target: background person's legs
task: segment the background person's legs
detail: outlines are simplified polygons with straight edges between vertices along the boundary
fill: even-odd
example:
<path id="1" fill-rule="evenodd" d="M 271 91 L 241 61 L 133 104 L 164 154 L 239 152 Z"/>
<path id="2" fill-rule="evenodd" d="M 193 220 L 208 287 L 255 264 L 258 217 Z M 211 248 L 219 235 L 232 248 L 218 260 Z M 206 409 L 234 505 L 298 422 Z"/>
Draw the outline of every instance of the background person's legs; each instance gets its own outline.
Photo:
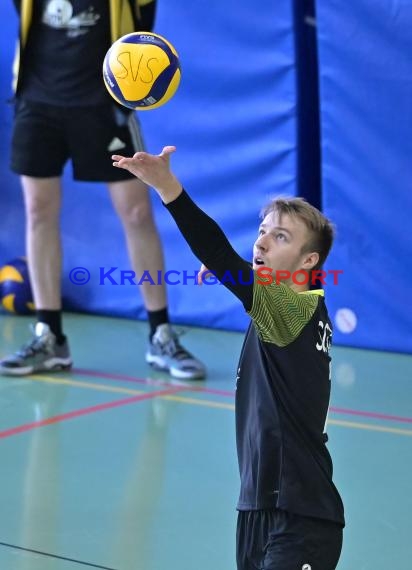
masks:
<path id="1" fill-rule="evenodd" d="M 146 311 L 157 311 L 166 308 L 167 304 L 166 288 L 163 282 L 164 268 L 164 259 L 160 239 L 153 217 L 148 187 L 136 178 L 124 181 L 108 183 L 108 187 L 114 207 L 121 220 L 124 229 L 126 242 L 130 260 L 137 277 L 141 276 L 145 270 L 152 276 L 156 276 L 158 271 L 162 271 L 162 285 L 152 285 L 147 281 L 142 283 L 140 287 Z"/>
<path id="2" fill-rule="evenodd" d="M 136 178 L 113 168 L 111 158 L 113 142 L 124 144 L 123 151 L 127 154 L 144 147 L 138 123 L 134 114 L 112 103 L 90 107 L 63 108 L 47 105 L 23 102 L 18 108 L 13 138 L 12 169 L 22 175 L 27 217 L 27 245 L 29 260 L 29 271 L 32 283 L 38 321 L 34 339 L 36 350 L 32 347 L 0 362 L 0 372 L 24 374 L 70 364 L 67 342 L 62 332 L 61 317 L 61 255 L 59 223 L 61 192 L 59 177 L 66 162 L 71 158 L 74 180 L 107 183 L 114 207 L 121 220 L 132 267 L 137 275 L 147 271 L 154 275 L 160 270 L 164 276 L 164 262 L 161 242 L 153 217 L 148 188 Z M 179 378 L 196 379 L 205 377 L 205 366 L 182 347 L 169 322 L 165 283 L 155 286 L 147 282 L 142 284 L 141 291 L 150 327 L 150 339 L 146 362 Z M 59 352 L 61 346 L 66 347 L 64 361 L 43 362 L 39 353 L 44 349 L 44 342 L 38 343 L 40 337 L 50 340 L 47 351 Z M 33 366 L 27 366 L 28 361 L 33 362 L 33 349 L 37 360 Z"/>
<path id="3" fill-rule="evenodd" d="M 61 183 L 58 177 L 40 178 L 21 176 L 26 216 L 26 249 L 30 279 L 37 316 L 33 340 L 16 353 L 1 362 L 0 372 L 13 375 L 25 375 L 38 371 L 70 368 L 72 362 L 67 340 L 62 332 L 61 311 L 61 270 L 62 262 L 60 228 Z"/>
<path id="4" fill-rule="evenodd" d="M 21 176 L 26 216 L 26 251 L 34 302 L 36 309 L 61 310 L 61 248 L 60 227 L 61 183 L 59 178 L 36 178 Z"/>
<path id="5" fill-rule="evenodd" d="M 157 272 L 161 270 L 162 280 L 161 285 L 152 285 L 149 281 L 141 283 L 141 291 L 145 307 L 147 311 L 150 329 L 150 339 L 149 348 L 146 354 L 146 361 L 155 368 L 169 372 L 174 377 L 184 379 L 202 379 L 205 375 L 205 366 L 181 345 L 176 334 L 169 325 L 169 320 L 166 288 L 163 280 L 164 274 L 164 260 L 162 246 L 153 216 L 148 187 L 136 178 L 108 183 L 109 190 L 114 207 L 121 220 L 124 230 L 127 247 L 132 267 L 137 276 L 141 276 L 147 270 L 153 277 L 157 276 Z"/>

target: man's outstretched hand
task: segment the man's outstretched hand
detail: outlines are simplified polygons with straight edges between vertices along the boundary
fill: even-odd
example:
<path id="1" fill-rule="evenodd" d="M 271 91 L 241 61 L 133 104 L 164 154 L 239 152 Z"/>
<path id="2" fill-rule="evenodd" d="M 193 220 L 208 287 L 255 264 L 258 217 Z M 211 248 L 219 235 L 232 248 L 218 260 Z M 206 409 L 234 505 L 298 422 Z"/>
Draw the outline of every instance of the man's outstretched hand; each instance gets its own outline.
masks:
<path id="1" fill-rule="evenodd" d="M 182 186 L 173 173 L 170 168 L 170 155 L 176 151 L 176 147 L 172 146 L 165 146 L 159 155 L 154 155 L 144 152 L 137 152 L 131 157 L 125 157 L 121 155 L 112 155 L 113 166 L 127 170 L 149 186 L 153 187 L 157 192 L 164 203 L 168 203 L 176 199 L 182 191 Z"/>

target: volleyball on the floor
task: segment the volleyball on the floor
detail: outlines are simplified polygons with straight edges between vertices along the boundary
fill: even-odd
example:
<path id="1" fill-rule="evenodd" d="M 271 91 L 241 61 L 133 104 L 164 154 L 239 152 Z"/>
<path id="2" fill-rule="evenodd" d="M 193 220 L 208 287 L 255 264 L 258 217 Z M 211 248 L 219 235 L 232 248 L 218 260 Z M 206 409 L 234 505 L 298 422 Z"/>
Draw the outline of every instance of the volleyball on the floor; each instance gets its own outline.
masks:
<path id="1" fill-rule="evenodd" d="M 112 97 L 120 104 L 134 110 L 149 110 L 157 108 L 163 105 L 173 97 L 179 85 L 181 77 L 181 71 L 179 57 L 173 45 L 163 37 L 155 33 L 139 31 L 125 35 L 112 44 L 104 58 L 103 69 L 103 77 L 106 88 Z"/>
<path id="2" fill-rule="evenodd" d="M 17 314 L 31 314 L 34 310 L 34 306 L 26 258 L 20 257 L 9 262 L 0 268 L 0 294 L 1 304 L 4 310 L 10 313 Z"/>

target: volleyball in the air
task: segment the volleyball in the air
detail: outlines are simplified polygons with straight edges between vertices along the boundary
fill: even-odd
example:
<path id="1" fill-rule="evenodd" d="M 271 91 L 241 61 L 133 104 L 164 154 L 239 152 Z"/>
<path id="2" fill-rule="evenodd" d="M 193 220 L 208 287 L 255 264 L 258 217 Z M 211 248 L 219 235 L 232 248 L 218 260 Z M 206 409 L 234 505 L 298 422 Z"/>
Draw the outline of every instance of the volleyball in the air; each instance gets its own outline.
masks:
<path id="1" fill-rule="evenodd" d="M 173 45 L 163 37 L 155 33 L 138 31 L 119 38 L 109 49 L 104 59 L 103 68 L 103 77 L 106 88 L 112 97 L 120 104 L 134 110 L 150 110 L 161 106 L 173 97 L 180 83 L 181 71 L 179 57 Z"/>

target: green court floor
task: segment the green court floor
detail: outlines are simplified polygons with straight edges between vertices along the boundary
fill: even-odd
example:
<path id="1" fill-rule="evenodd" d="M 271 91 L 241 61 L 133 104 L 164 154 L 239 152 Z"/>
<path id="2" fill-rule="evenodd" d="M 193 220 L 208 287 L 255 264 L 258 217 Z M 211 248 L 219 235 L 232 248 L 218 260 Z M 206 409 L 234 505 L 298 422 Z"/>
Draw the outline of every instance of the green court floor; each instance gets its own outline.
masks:
<path id="1" fill-rule="evenodd" d="M 145 323 L 91 316 L 67 314 L 64 321 L 76 366 L 70 373 L 40 374 L 20 379 L 0 378 L 0 570 L 71 570 L 93 568 L 115 570 L 234 570 L 236 503 L 239 484 L 235 446 L 234 419 L 234 381 L 242 334 L 202 329 L 187 329 L 181 342 L 207 364 L 209 373 L 206 382 L 186 383 L 173 381 L 166 375 L 154 372 L 143 362 L 148 330 Z M 334 461 L 336 483 L 344 499 L 347 521 L 339 570 L 403 570 L 411 567 L 412 459 L 412 356 L 339 348 L 333 348 L 333 394 L 328 425 L 329 445 Z M 13 351 L 28 339 L 29 317 L 0 316 L 0 358 Z"/>

